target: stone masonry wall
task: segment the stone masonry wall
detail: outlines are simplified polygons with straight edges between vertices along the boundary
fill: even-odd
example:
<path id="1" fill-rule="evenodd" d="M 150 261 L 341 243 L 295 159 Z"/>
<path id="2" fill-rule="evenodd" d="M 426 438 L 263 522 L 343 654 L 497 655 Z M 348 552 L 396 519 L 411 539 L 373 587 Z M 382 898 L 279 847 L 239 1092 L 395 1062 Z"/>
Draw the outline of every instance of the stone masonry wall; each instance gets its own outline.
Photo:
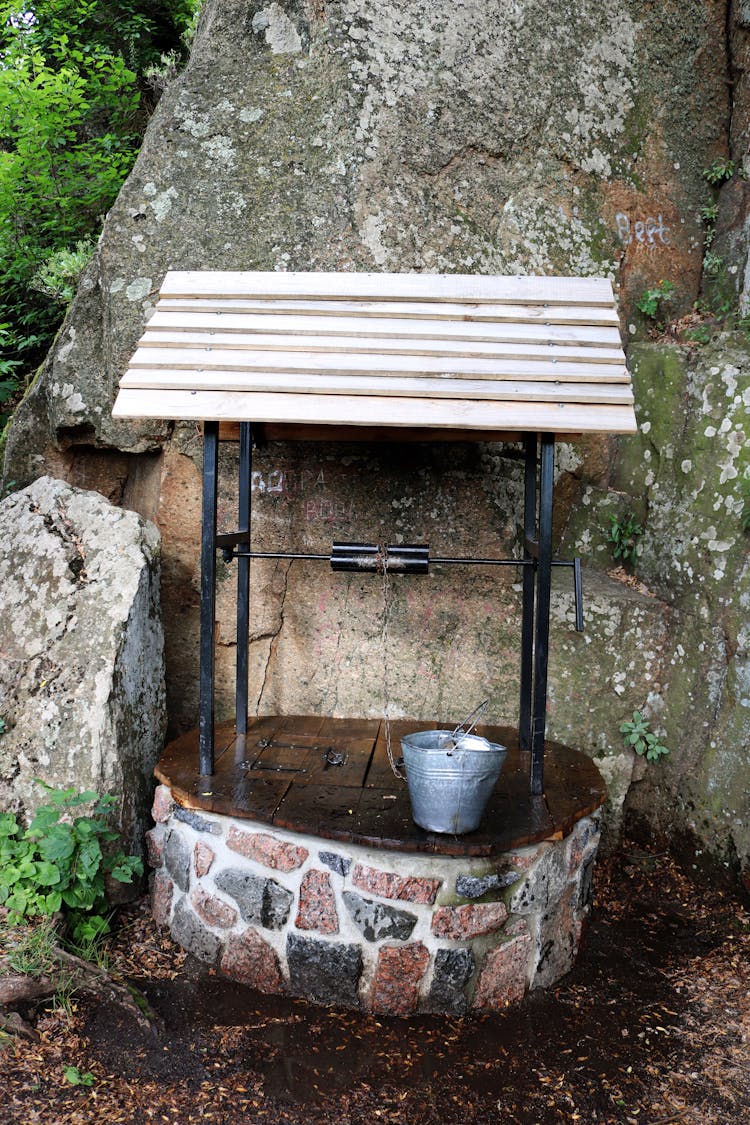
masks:
<path id="1" fill-rule="evenodd" d="M 599 837 L 599 815 L 581 819 L 567 838 L 511 851 L 493 861 L 369 850 L 180 807 L 166 786 L 158 787 L 152 812 L 157 826 L 148 834 L 149 858 L 153 868 L 153 914 L 180 945 L 227 976 L 264 992 L 285 992 L 317 1002 L 397 1015 L 428 1011 L 461 1015 L 471 1010 L 499 1010 L 522 999 L 528 989 L 550 985 L 572 967 L 590 908 L 592 873 Z"/>

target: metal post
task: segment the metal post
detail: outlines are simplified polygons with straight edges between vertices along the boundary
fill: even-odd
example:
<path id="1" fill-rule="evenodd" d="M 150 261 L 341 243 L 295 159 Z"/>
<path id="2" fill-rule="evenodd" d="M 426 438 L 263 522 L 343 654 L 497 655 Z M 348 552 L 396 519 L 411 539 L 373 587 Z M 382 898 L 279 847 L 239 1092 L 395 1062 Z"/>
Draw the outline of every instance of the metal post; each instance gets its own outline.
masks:
<path id="1" fill-rule="evenodd" d="M 201 556 L 200 658 L 199 739 L 200 774 L 209 777 L 214 771 L 214 634 L 215 624 L 217 500 L 219 424 L 214 421 L 206 421 L 204 425 Z"/>
<path id="2" fill-rule="evenodd" d="M 249 555 L 238 556 L 237 590 L 235 720 L 237 734 L 246 734 L 248 715 L 248 679 L 250 560 Z M 249 551 L 250 540 L 252 445 L 251 423 L 240 422 L 238 532 L 248 532 L 247 545 Z"/>
<path id="3" fill-rule="evenodd" d="M 527 563 L 523 569 L 521 656 L 519 722 L 519 748 L 527 752 L 531 747 L 531 715 L 533 670 L 535 569 L 530 551 L 524 543 L 524 559 Z M 527 542 L 535 537 L 536 523 L 537 455 L 537 434 L 526 434 L 524 439 L 525 461 L 524 484 L 524 514 L 523 518 L 524 538 Z"/>
<path id="4" fill-rule="evenodd" d="M 531 756 L 531 795 L 541 795 L 543 791 L 543 763 L 546 719 L 547 686 L 552 558 L 552 526 L 554 470 L 554 434 L 543 434 L 541 440 L 541 459 L 538 538 L 539 550 L 537 570 L 536 627 L 535 631 L 533 709 Z"/>

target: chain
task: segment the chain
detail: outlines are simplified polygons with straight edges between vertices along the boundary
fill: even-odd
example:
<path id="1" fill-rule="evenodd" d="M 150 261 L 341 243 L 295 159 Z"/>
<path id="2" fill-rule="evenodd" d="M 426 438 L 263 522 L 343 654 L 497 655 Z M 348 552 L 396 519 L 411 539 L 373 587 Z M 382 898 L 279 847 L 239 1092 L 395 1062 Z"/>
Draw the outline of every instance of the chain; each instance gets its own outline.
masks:
<path id="1" fill-rule="evenodd" d="M 378 551 L 377 566 L 382 576 L 383 612 L 381 637 L 383 650 L 383 715 L 387 756 L 394 776 L 402 780 L 406 777 L 399 769 L 394 758 L 392 747 L 389 708 L 389 673 L 388 656 L 389 634 L 389 620 L 392 601 L 391 596 L 391 586 L 387 558 L 387 546 L 381 546 Z"/>

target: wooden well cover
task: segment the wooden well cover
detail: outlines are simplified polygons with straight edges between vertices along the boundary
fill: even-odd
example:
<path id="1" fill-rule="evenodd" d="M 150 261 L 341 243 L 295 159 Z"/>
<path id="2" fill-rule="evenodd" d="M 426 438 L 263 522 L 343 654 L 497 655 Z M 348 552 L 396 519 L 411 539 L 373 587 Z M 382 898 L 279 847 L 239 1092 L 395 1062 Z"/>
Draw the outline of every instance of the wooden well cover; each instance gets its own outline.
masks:
<path id="1" fill-rule="evenodd" d="M 194 272 L 168 272 L 155 310 L 120 385 L 113 416 L 351 426 L 573 433 L 630 433 L 636 430 L 631 383 L 625 364 L 611 283 L 601 278 L 360 273 Z"/>

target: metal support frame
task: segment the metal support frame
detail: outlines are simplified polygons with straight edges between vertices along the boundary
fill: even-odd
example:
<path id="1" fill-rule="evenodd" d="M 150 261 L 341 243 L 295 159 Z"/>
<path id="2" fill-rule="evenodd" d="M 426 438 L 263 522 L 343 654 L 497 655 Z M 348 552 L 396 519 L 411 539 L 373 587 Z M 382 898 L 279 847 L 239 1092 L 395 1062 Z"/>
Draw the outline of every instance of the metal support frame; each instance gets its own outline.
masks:
<path id="1" fill-rule="evenodd" d="M 237 734 L 246 734 L 248 717 L 248 674 L 249 634 L 250 558 L 245 554 L 238 558 L 237 589 L 235 709 Z M 240 422 L 239 470 L 238 533 L 246 534 L 249 545 L 251 513 L 252 447 L 252 435 L 250 422 Z"/>
<path id="2" fill-rule="evenodd" d="M 199 756 L 201 776 L 211 776 L 214 768 L 214 648 L 216 581 L 216 544 L 219 424 L 213 420 L 204 423 L 202 494 L 201 576 L 199 722 Z"/>
<path id="3" fill-rule="evenodd" d="M 531 541 L 535 538 L 537 498 L 537 434 L 526 434 L 524 441 L 524 496 L 523 533 L 524 560 L 527 564 L 523 572 L 522 617 L 519 722 L 519 748 L 524 751 L 531 750 L 531 726 L 534 637 L 534 602 L 536 569 L 531 549 Z"/>
<path id="4" fill-rule="evenodd" d="M 544 792 L 543 775 L 543 761 L 546 726 L 547 681 L 549 646 L 550 604 L 552 561 L 552 532 L 554 456 L 554 435 L 544 433 L 541 437 L 541 459 L 539 492 L 538 533 L 539 553 L 536 576 L 536 596 L 534 642 L 534 669 L 531 746 L 531 769 L 530 786 L 532 795 L 540 795 Z"/>
<path id="5" fill-rule="evenodd" d="M 571 561 L 552 559 L 554 434 L 525 434 L 524 442 L 523 558 L 436 557 L 430 560 L 428 545 L 379 547 L 371 544 L 334 544 L 331 554 L 251 551 L 250 542 L 252 459 L 252 430 L 250 422 L 240 423 L 238 531 L 217 535 L 219 422 L 205 422 L 202 497 L 199 744 L 201 776 L 210 776 L 214 769 L 214 650 L 217 550 L 221 550 L 226 560 L 238 560 L 237 592 L 236 733 L 246 734 L 248 721 L 248 685 L 250 558 L 283 558 L 328 561 L 334 569 L 378 569 L 386 558 L 388 568 L 413 573 L 428 573 L 429 564 L 515 566 L 523 569 L 519 728 L 519 748 L 531 752 L 530 787 L 533 796 L 544 792 L 543 758 L 545 737 L 550 618 L 551 571 L 553 566 L 573 567 L 577 630 L 583 630 L 580 558 Z M 541 442 L 541 467 L 536 449 Z"/>

